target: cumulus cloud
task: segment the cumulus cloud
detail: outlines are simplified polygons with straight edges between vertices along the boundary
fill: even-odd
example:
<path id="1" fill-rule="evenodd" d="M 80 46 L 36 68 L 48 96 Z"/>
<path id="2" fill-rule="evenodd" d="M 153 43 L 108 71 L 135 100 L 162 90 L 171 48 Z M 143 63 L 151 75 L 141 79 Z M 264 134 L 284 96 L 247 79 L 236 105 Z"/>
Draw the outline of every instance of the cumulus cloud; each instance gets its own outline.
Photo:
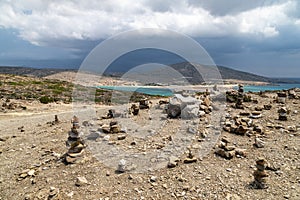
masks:
<path id="1" fill-rule="evenodd" d="M 257 0 L 241 3 L 236 0 L 227 1 L 181 0 L 167 0 L 163 1 L 155 0 L 143 0 L 139 1 L 123 0 L 105 0 L 101 1 L 95 0 L 72 0 L 68 1 L 54 0 L 28 0 L 24 1 L 14 0 L 2 0 L 0 3 L 0 27 L 16 29 L 21 38 L 35 45 L 56 45 L 54 41 L 71 40 L 98 40 L 103 39 L 123 31 L 140 28 L 158 28 L 174 30 L 195 37 L 252 36 L 259 38 L 264 38 L 277 37 L 281 34 L 281 30 L 289 26 L 291 30 L 299 32 L 299 28 L 300 21 L 298 12 L 299 4 L 297 0 L 283 1 L 264 1 L 264 4 Z"/>

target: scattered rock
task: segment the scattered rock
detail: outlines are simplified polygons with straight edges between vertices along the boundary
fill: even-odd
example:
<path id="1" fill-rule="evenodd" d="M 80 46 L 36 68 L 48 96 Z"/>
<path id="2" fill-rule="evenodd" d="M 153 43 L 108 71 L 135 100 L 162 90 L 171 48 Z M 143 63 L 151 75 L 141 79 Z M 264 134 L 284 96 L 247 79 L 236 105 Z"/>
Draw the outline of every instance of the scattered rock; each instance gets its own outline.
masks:
<path id="1" fill-rule="evenodd" d="M 180 161 L 180 159 L 174 156 L 170 156 L 168 166 L 168 168 L 173 168 L 177 166 L 179 161 Z"/>
<path id="2" fill-rule="evenodd" d="M 255 141 L 254 145 L 258 148 L 263 148 L 265 146 L 265 142 L 260 139 L 261 138 L 256 137 L 255 140 Z"/>
<path id="3" fill-rule="evenodd" d="M 88 182 L 86 178 L 84 177 L 77 177 L 76 180 L 75 185 L 78 186 L 82 186 L 88 184 Z"/>
<path id="4" fill-rule="evenodd" d="M 117 170 L 118 172 L 123 173 L 126 171 L 126 160 L 122 159 L 119 161 L 119 162 Z"/>
<path id="5" fill-rule="evenodd" d="M 155 176 L 151 176 L 150 178 L 150 182 L 156 182 L 157 181 L 157 177 Z"/>
<path id="6" fill-rule="evenodd" d="M 128 136 L 124 134 L 125 135 L 120 135 L 116 138 L 119 140 L 123 140 Z"/>
<path id="7" fill-rule="evenodd" d="M 50 191 L 48 196 L 48 200 L 53 199 L 57 199 L 59 195 L 59 189 L 54 187 L 50 187 Z"/>

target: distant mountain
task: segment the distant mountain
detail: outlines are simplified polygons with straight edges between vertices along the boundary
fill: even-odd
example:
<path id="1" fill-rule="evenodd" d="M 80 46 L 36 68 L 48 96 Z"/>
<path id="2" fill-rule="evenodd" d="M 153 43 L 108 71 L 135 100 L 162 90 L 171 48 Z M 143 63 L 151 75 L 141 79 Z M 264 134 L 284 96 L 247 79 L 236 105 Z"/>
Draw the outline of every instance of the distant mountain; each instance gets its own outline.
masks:
<path id="1" fill-rule="evenodd" d="M 197 84 L 205 82 L 203 78 L 204 77 L 208 79 L 213 78 L 219 78 L 223 80 L 228 79 L 233 79 L 245 81 L 269 82 L 272 83 L 300 83 L 300 79 L 294 78 L 271 78 L 257 75 L 250 73 L 237 70 L 222 66 L 213 67 L 197 64 L 191 64 L 187 62 L 183 62 L 179 63 L 173 64 L 169 66 L 178 72 L 192 84 Z M 58 73 L 67 71 L 71 71 L 75 72 L 78 70 L 72 69 L 60 69 L 38 68 L 20 67 L 0 66 L 0 73 L 5 74 L 12 74 L 17 75 L 28 76 L 43 77 Z M 121 72 L 114 69 L 105 75 L 120 77 L 126 72 Z M 165 72 L 162 69 L 151 72 L 150 73 L 155 76 L 163 73 Z M 149 73 L 144 75 L 149 76 Z M 165 73 L 169 73 L 167 70 Z"/>
<path id="2" fill-rule="evenodd" d="M 300 78 L 270 78 L 273 83 L 277 83 L 290 84 L 300 84 Z"/>
<path id="3" fill-rule="evenodd" d="M 0 66 L 0 73 L 3 74 L 8 74 L 25 76 L 42 77 L 48 76 L 54 74 L 66 71 L 77 71 L 73 69 L 57 69 L 39 68 L 21 67 L 16 67 L 4 66 Z"/>
<path id="4" fill-rule="evenodd" d="M 270 78 L 257 75 L 250 73 L 232 69 L 227 67 L 221 66 L 214 67 L 197 64 L 192 64 L 185 62 L 181 63 L 177 63 L 170 66 L 179 72 L 186 77 L 188 77 L 193 81 L 189 81 L 195 84 L 203 82 L 203 77 L 207 77 L 207 79 L 220 78 L 223 80 L 226 79 L 233 79 L 247 81 L 268 82 L 273 82 Z"/>

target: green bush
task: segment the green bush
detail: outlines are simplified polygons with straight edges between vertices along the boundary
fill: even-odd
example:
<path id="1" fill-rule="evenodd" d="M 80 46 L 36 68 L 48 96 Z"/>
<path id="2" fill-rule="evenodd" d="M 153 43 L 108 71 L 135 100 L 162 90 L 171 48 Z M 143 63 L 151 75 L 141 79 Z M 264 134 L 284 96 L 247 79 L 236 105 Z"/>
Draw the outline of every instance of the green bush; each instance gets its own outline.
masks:
<path id="1" fill-rule="evenodd" d="M 42 96 L 44 97 L 40 97 L 40 99 L 39 99 L 41 103 L 46 104 L 53 102 L 54 102 L 54 98 L 47 96 Z"/>

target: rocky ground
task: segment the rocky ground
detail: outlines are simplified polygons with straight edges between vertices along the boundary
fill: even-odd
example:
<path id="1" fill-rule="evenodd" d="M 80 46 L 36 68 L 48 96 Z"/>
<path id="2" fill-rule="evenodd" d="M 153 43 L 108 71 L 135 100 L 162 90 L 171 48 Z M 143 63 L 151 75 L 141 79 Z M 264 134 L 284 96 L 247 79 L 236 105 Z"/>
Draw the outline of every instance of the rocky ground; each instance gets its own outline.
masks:
<path id="1" fill-rule="evenodd" d="M 3 96 L 1 101 L 2 109 L 0 116 L 0 199 L 195 199 L 300 199 L 300 151 L 299 147 L 300 111 L 300 90 L 293 90 L 285 95 L 274 92 L 243 94 L 243 100 L 239 102 L 240 94 L 234 92 L 228 93 L 227 103 L 209 99 L 203 93 L 192 100 L 199 99 L 200 117 L 193 117 L 193 107 L 191 106 L 187 117 L 177 115 L 164 107 L 168 104 L 169 99 L 150 99 L 146 107 L 141 107 L 142 102 L 136 104 L 139 110 L 137 115 L 132 114 L 134 110 L 131 103 L 119 107 L 99 105 L 93 107 L 89 104 L 81 105 L 74 110 L 71 104 L 64 104 L 62 100 L 55 103 L 43 104 L 37 99 L 22 99 Z M 72 125 L 71 120 L 75 114 L 79 115 L 79 129 L 82 133 L 85 148 L 74 162 L 68 163 L 66 158 L 72 147 L 66 146 Z M 268 175 L 265 189 L 258 189 L 254 182 L 253 174 L 256 169 L 256 161 L 263 156 L 267 162 L 265 171 Z M 221 119 L 220 130 L 217 124 L 210 125 L 215 117 Z M 111 108 L 121 113 L 112 116 L 108 115 Z M 9 108 L 5 106 L 12 102 L 20 107 Z M 119 163 L 122 158 L 120 148 L 127 163 Z M 130 114 L 121 112 L 130 108 Z M 175 109 L 178 102 L 172 103 Z M 54 120 L 56 114 L 59 120 Z M 167 151 L 174 147 L 174 151 Z"/>

